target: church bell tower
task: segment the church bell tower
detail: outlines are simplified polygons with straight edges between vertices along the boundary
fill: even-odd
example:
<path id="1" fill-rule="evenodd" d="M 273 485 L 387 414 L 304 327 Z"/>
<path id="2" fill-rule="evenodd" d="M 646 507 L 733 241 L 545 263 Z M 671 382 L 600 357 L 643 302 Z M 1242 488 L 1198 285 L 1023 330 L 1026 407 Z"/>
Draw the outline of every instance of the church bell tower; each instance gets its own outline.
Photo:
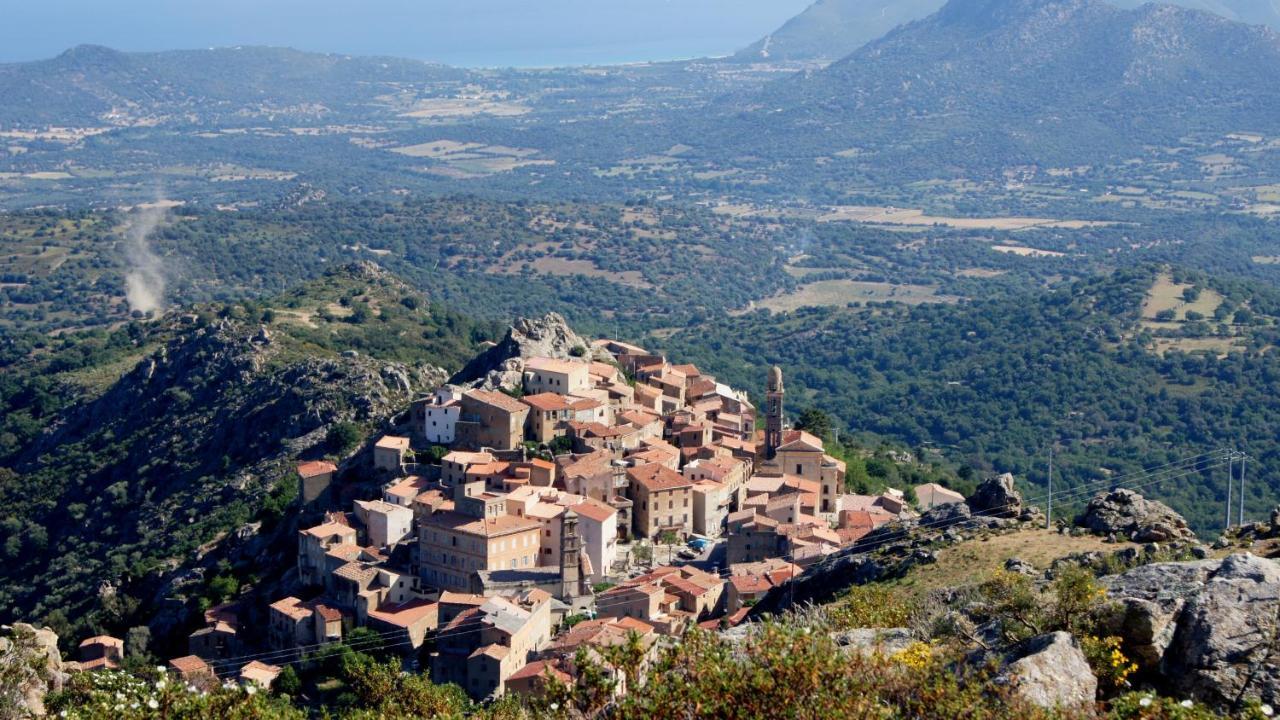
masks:
<path id="1" fill-rule="evenodd" d="M 777 366 L 773 366 L 769 372 L 768 378 L 766 400 L 765 459 L 772 460 L 776 455 L 777 449 L 782 445 L 784 402 L 784 389 L 781 369 Z"/>

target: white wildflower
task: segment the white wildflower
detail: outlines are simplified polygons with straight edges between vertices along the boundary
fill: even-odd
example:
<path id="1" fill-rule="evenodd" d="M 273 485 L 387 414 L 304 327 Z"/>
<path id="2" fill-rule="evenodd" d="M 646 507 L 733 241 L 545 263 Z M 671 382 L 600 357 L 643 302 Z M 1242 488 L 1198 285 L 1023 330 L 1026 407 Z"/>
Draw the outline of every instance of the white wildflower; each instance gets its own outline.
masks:
<path id="1" fill-rule="evenodd" d="M 155 682 L 155 688 L 158 690 L 163 690 L 167 685 L 167 681 L 163 678 L 160 679 Z"/>
<path id="2" fill-rule="evenodd" d="M 1186 700 L 1181 701 L 1180 705 L 1185 708 L 1189 708 L 1193 707 L 1193 701 L 1189 699 L 1184 699 Z"/>
<path id="3" fill-rule="evenodd" d="M 158 709 L 159 705 L 158 701 L 154 698 L 151 698 L 147 703 L 148 708 L 153 710 Z"/>
<path id="4" fill-rule="evenodd" d="M 1149 707 L 1152 703 L 1151 697 L 1147 696 L 1140 699 L 1139 705 L 1144 708 Z"/>
<path id="5" fill-rule="evenodd" d="M 1274 714 L 1274 710 L 1272 706 L 1268 704 L 1263 704 L 1260 708 L 1261 713 L 1266 717 L 1270 717 Z"/>

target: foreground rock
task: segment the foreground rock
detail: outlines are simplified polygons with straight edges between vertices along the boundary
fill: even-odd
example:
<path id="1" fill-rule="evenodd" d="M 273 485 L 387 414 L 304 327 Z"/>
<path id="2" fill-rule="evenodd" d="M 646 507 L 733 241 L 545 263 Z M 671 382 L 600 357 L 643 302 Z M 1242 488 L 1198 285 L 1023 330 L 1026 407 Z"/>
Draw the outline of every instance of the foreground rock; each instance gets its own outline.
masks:
<path id="1" fill-rule="evenodd" d="M 1076 524 L 1102 536 L 1114 535 L 1138 542 L 1151 542 L 1164 543 L 1178 541 L 1195 541 L 1196 537 L 1187 524 L 1184 518 L 1163 503 L 1147 499 L 1132 490 L 1118 489 L 1097 496 L 1091 500 L 1082 515 L 1076 519 Z"/>
<path id="2" fill-rule="evenodd" d="M 1012 474 L 1006 473 L 998 477 L 988 479 L 981 483 L 970 498 L 966 502 L 972 512 L 999 518 L 1016 518 L 1021 515 L 1023 508 L 1023 500 L 1021 494 L 1016 490 Z"/>
<path id="3" fill-rule="evenodd" d="M 11 717 L 43 716 L 45 712 L 44 699 L 48 693 L 60 691 L 65 683 L 66 676 L 57 646 L 58 636 L 46 627 L 38 629 L 24 623 L 16 623 L 0 640 L 0 700 L 0 716 Z"/>
<path id="4" fill-rule="evenodd" d="M 1280 647 L 1277 636 L 1280 631 L 1280 567 L 1275 562 L 1246 554 L 1229 556 L 1210 578 L 1201 592 L 1188 600 L 1180 615 L 1172 642 L 1165 655 L 1164 674 L 1180 688 L 1207 703 L 1223 707 L 1256 693 L 1264 703 L 1280 704 Z"/>
<path id="5" fill-rule="evenodd" d="M 1094 704 L 1097 691 L 1097 681 L 1077 640 L 1067 632 L 1057 632 L 1035 637 L 1021 643 L 1012 650 L 1010 657 L 1014 659 L 1008 663 L 997 677 L 997 682 L 1011 683 L 1015 693 L 1029 702 L 1048 709 L 1084 709 Z"/>
<path id="6" fill-rule="evenodd" d="M 1126 654 L 1135 659 L 1154 682 L 1177 694 L 1187 695 L 1218 708 L 1229 708 L 1241 698 L 1258 697 L 1263 703 L 1280 704 L 1280 648 L 1276 643 L 1280 616 L 1280 564 L 1245 553 L 1218 560 L 1146 565 L 1102 581 L 1114 603 L 1111 631 L 1123 638 Z"/>

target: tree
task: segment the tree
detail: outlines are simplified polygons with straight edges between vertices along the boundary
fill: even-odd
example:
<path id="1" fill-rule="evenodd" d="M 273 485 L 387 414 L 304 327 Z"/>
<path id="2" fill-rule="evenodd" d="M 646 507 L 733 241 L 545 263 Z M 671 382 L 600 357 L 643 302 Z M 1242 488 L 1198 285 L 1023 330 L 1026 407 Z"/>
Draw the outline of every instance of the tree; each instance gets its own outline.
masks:
<path id="1" fill-rule="evenodd" d="M 127 656 L 136 656 L 143 659 L 150 659 L 150 646 L 152 638 L 151 631 L 147 625 L 131 627 L 127 632 L 125 638 L 125 648 Z"/>
<path id="2" fill-rule="evenodd" d="M 804 430 L 824 440 L 830 439 L 832 435 L 832 422 L 830 416 L 824 411 L 818 408 L 811 407 L 803 410 L 795 424 L 796 429 Z"/>
<path id="3" fill-rule="evenodd" d="M 644 564 L 651 564 L 653 559 L 653 548 L 649 543 L 641 541 L 637 543 L 632 547 L 631 554 L 633 558 L 637 563 Z"/>
<path id="4" fill-rule="evenodd" d="M 272 689 L 279 693 L 291 696 L 296 696 L 301 690 L 301 681 L 297 672 L 292 665 L 286 665 L 272 684 Z"/>
<path id="5" fill-rule="evenodd" d="M 672 546 L 679 542 L 679 536 L 673 531 L 668 529 L 660 532 L 656 539 L 659 544 L 667 546 L 668 552 L 668 564 L 672 563 Z"/>
<path id="6" fill-rule="evenodd" d="M 330 451 L 340 457 L 345 456 L 363 440 L 363 435 L 359 426 L 355 423 L 347 421 L 342 421 L 331 426 L 326 435 L 326 444 Z"/>

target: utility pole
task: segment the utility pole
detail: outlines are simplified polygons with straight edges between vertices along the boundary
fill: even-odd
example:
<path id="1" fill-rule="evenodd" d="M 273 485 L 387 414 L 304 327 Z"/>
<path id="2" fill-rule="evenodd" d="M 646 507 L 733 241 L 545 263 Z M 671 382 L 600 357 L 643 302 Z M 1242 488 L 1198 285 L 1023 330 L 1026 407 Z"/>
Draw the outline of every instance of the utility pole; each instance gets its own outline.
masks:
<path id="1" fill-rule="evenodd" d="M 1234 462 L 1235 454 L 1233 450 L 1228 456 L 1228 487 L 1226 497 L 1226 522 L 1224 531 L 1231 529 L 1231 500 L 1233 492 L 1234 470 Z"/>
<path id="2" fill-rule="evenodd" d="M 1053 493 L 1053 445 L 1052 441 L 1049 448 L 1048 471 L 1048 492 L 1046 522 L 1046 529 L 1051 531 L 1052 527 Z"/>
<path id="3" fill-rule="evenodd" d="M 1247 456 L 1241 452 L 1240 457 L 1240 496 L 1238 514 L 1239 525 L 1243 527 L 1245 520 L 1245 465 Z"/>

